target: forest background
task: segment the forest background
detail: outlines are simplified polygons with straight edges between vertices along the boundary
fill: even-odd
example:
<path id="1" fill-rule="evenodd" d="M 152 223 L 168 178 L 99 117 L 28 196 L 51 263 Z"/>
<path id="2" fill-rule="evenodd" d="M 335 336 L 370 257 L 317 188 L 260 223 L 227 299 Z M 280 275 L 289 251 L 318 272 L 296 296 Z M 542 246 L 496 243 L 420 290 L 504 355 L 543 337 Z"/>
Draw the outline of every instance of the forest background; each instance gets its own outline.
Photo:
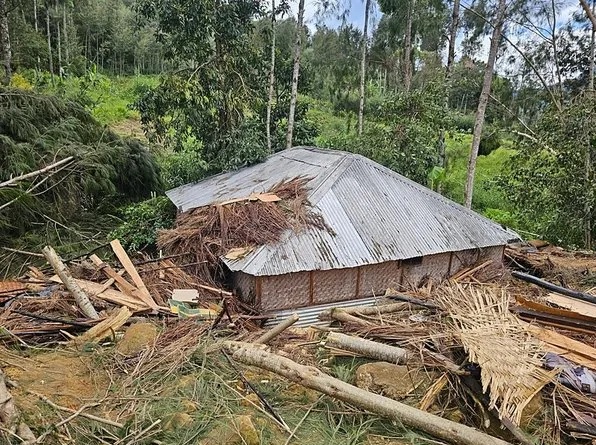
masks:
<path id="1" fill-rule="evenodd" d="M 306 145 L 345 150 L 368 157 L 531 238 L 540 238 L 575 248 L 591 249 L 595 226 L 594 164 L 596 144 L 594 85 L 594 5 L 582 1 L 528 0 L 351 0 L 297 1 L 217 0 L 0 0 L 0 55 L 3 83 L 0 92 L 0 224 L 1 266 L 6 274 L 13 266 L 15 251 L 47 244 L 58 245 L 64 255 L 77 255 L 117 235 L 131 250 L 155 249 L 155 232 L 172 224 L 175 211 L 162 191 L 223 171 L 241 168 L 289 146 Z M 48 174 L 26 176 L 59 162 Z"/>

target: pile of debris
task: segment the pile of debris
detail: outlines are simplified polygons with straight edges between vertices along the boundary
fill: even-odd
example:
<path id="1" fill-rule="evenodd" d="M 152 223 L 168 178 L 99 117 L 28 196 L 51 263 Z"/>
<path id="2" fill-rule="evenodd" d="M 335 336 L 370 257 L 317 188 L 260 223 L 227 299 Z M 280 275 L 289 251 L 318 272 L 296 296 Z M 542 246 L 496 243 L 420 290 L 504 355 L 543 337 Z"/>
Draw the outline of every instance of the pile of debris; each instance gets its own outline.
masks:
<path id="1" fill-rule="evenodd" d="M 237 304 L 229 291 L 215 287 L 186 272 L 183 265 L 176 264 L 171 257 L 144 260 L 134 264 L 118 240 L 113 240 L 110 245 L 121 267 L 113 267 L 94 254 L 70 263 L 68 267 L 50 246 L 43 248 L 43 254 L 52 268 L 41 269 L 30 265 L 26 275 L 17 280 L 0 282 L 0 300 L 3 304 L 3 309 L 0 313 L 0 324 L 11 337 L 23 340 L 47 343 L 66 339 L 86 330 L 85 338 L 89 340 L 91 334 L 98 333 L 94 339 L 99 342 L 101 336 L 106 335 L 127 323 L 130 317 L 148 315 L 170 318 L 189 317 L 212 320 L 220 314 L 225 304 L 227 315 L 237 312 Z"/>
<path id="2" fill-rule="evenodd" d="M 24 278 L 0 283 L 0 319 L 5 347 L 0 347 L 0 363 L 11 372 L 6 380 L 0 372 L 0 405 L 0 431 L 27 443 L 41 443 L 79 416 L 120 432 L 152 397 L 163 398 L 163 381 L 181 371 L 200 347 L 203 355 L 198 362 L 224 357 L 238 376 L 235 384 L 222 379 L 217 385 L 228 385 L 252 407 L 265 414 L 291 441 L 302 421 L 291 429 L 273 400 L 258 388 L 264 372 L 260 371 L 253 379 L 240 364 L 256 367 L 330 397 L 450 443 L 504 445 L 513 441 L 528 445 L 540 441 L 596 440 L 596 333 L 596 297 L 587 291 L 576 291 L 520 271 L 512 271 L 512 276 L 487 279 L 488 262 L 472 266 L 437 287 L 430 281 L 421 289 L 390 289 L 370 307 L 334 307 L 319 314 L 325 325 L 296 330 L 297 314 L 262 332 L 256 323 L 265 318 L 237 300 L 233 294 L 186 272 L 175 256 L 133 262 L 116 239 L 110 244 L 116 260 L 110 265 L 93 254 L 66 265 L 50 247 L 42 249 L 49 268 L 30 268 Z M 118 394 L 100 399 L 109 409 L 88 414 L 89 404 L 61 403 L 50 394 L 29 390 L 39 401 L 71 415 L 44 429 L 25 423 L 9 393 L 27 394 L 27 388 L 19 387 L 17 368 L 30 366 L 25 361 L 19 365 L 19 348 L 26 350 L 33 343 L 55 346 L 54 351 L 117 351 L 106 360 L 107 382 L 118 382 Z M 163 433 L 160 419 L 154 419 L 123 436 L 151 441 Z M 333 365 L 347 359 L 363 361 L 352 377 L 341 380 L 331 375 Z M 519 248 L 511 248 L 517 264 L 530 264 L 535 258 Z"/>

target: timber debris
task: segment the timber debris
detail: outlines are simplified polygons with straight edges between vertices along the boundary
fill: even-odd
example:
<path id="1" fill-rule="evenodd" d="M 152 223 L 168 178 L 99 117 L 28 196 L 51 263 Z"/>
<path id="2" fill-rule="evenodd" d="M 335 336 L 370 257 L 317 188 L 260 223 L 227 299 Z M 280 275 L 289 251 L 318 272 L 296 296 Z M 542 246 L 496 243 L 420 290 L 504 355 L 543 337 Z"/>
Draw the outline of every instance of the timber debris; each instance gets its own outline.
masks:
<path id="1" fill-rule="evenodd" d="M 532 444 L 547 437 L 549 441 L 596 440 L 596 335 L 589 328 L 596 320 L 596 304 L 589 302 L 593 292 L 566 270 L 565 283 L 543 286 L 543 281 L 556 281 L 556 264 L 538 278 L 525 279 L 532 259 L 523 259 L 524 249 L 509 247 L 523 272 L 490 280 L 481 277 L 487 262 L 469 266 L 447 282 L 437 285 L 430 282 L 420 289 L 390 289 L 371 307 L 334 307 L 319 313 L 325 327 L 295 328 L 300 318 L 296 313 L 266 331 L 259 324 L 267 318 L 236 298 L 235 293 L 186 270 L 187 256 L 156 258 L 130 257 L 116 239 L 105 250 L 65 263 L 49 246 L 42 251 L 52 267 L 31 268 L 24 276 L 0 283 L 2 339 L 0 365 L 18 378 L 17 368 L 27 374 L 40 367 L 45 357 L 24 358 L 18 351 L 39 344 L 49 348 L 75 372 L 81 354 L 98 354 L 106 360 L 102 382 L 117 384 L 118 391 L 89 392 L 83 401 L 58 397 L 70 383 L 58 383 L 60 392 L 44 392 L 44 386 L 13 387 L 19 397 L 13 400 L 9 388 L 13 381 L 0 372 L 0 438 L 20 436 L 20 443 L 41 443 L 68 431 L 69 425 L 92 421 L 111 431 L 103 437 L 126 437 L 135 443 L 159 443 L 160 433 L 181 421 L 184 427 L 193 423 L 192 412 L 134 422 L 152 398 L 159 399 L 170 390 L 164 386 L 169 379 L 182 386 L 191 361 L 202 363 L 200 374 L 190 376 L 193 385 L 215 385 L 233 393 L 249 411 L 254 411 L 278 430 L 285 440 L 299 443 L 305 418 L 336 400 L 360 415 L 371 415 L 397 422 L 448 443 L 504 445 L 510 443 Z M 319 393 L 298 423 L 289 420 L 284 405 L 276 402 L 268 384 L 282 389 L 285 381 Z M 25 393 L 64 415 L 40 427 L 23 421 L 23 410 L 14 402 L 22 400 Z M 205 368 L 220 356 L 235 381 Z M 349 377 L 338 375 L 334 370 L 355 362 L 362 364 Z M 267 205 L 280 202 L 268 195 L 248 202 Z M 240 200 L 226 205 L 244 205 Z M 580 261 L 592 260 L 585 254 Z M 205 438 L 215 435 L 216 427 Z"/>

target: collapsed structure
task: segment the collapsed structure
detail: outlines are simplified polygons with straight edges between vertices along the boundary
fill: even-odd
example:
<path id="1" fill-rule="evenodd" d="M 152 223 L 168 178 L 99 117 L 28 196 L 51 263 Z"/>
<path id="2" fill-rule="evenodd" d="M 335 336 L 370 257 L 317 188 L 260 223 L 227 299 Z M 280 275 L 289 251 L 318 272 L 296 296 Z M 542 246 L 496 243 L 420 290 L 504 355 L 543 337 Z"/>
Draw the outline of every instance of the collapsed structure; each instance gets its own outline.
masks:
<path id="1" fill-rule="evenodd" d="M 477 262 L 491 260 L 497 265 L 501 264 L 505 245 L 518 239 L 517 234 L 474 212 L 362 156 L 341 151 L 304 147 L 297 147 L 271 155 L 262 163 L 236 171 L 224 173 L 168 191 L 167 195 L 181 212 L 248 197 L 256 193 L 266 193 L 278 184 L 297 178 L 309 178 L 307 196 L 311 212 L 322 220 L 324 224 L 306 226 L 298 230 L 286 229 L 277 242 L 257 246 L 243 255 L 221 257 L 231 273 L 233 284 L 244 301 L 263 311 L 275 311 L 350 300 L 383 294 L 387 288 L 403 285 L 416 286 L 428 279 L 440 281 Z"/>

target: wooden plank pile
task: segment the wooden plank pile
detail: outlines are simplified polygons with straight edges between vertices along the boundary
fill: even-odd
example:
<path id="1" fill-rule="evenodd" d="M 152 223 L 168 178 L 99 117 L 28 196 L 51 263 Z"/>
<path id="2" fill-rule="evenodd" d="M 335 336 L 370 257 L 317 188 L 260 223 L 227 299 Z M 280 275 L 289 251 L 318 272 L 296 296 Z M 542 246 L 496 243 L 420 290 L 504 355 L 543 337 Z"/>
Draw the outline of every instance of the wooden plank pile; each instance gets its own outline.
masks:
<path id="1" fill-rule="evenodd" d="M 191 303 L 203 309 L 200 313 L 214 319 L 219 315 L 223 302 L 227 300 L 228 312 L 234 312 L 235 302 L 230 292 L 202 281 L 184 271 L 184 265 L 180 266 L 174 263 L 171 258 L 153 259 L 134 263 L 117 239 L 110 243 L 114 258 L 111 264 L 103 260 L 95 253 L 67 265 L 49 245 L 41 250 L 50 267 L 42 268 L 30 267 L 26 275 L 17 280 L 0 281 L 0 302 L 3 306 L 0 312 L 0 324 L 9 335 L 45 343 L 69 339 L 82 332 L 89 331 L 81 336 L 85 341 L 98 341 L 124 324 L 132 317 L 145 316 L 172 318 L 179 316 L 172 313 L 171 302 L 172 293 L 176 288 L 193 289 L 198 299 Z"/>

